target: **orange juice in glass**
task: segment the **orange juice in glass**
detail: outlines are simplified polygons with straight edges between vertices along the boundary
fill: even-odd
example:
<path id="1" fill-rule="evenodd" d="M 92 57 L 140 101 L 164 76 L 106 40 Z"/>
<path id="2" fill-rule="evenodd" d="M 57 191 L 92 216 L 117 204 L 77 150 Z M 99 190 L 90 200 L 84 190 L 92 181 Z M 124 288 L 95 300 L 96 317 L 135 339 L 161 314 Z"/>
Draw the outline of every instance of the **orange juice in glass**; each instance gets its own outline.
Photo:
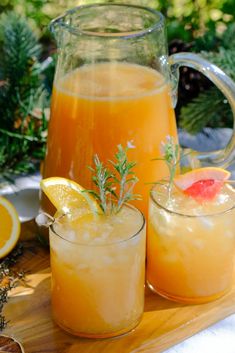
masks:
<path id="1" fill-rule="evenodd" d="M 214 300 L 222 296 L 231 288 L 233 279 L 235 240 L 235 190 L 226 183 L 214 200 L 203 203 L 199 203 L 191 197 L 185 195 L 174 187 L 169 200 L 166 185 L 157 185 L 152 189 L 150 198 L 149 221 L 147 244 L 147 282 L 152 290 L 169 299 L 185 303 L 201 303 Z"/>
<path id="2" fill-rule="evenodd" d="M 144 303 L 145 255 L 145 221 L 142 213 L 132 206 L 124 205 L 119 213 L 108 216 L 102 215 L 95 217 L 91 214 L 80 217 L 76 227 L 71 227 L 70 223 L 55 222 L 50 228 L 51 269 L 52 273 L 52 306 L 54 319 L 62 328 L 74 335 L 92 338 L 102 338 L 111 337 L 123 334 L 133 329 L 140 321 L 143 313 Z"/>

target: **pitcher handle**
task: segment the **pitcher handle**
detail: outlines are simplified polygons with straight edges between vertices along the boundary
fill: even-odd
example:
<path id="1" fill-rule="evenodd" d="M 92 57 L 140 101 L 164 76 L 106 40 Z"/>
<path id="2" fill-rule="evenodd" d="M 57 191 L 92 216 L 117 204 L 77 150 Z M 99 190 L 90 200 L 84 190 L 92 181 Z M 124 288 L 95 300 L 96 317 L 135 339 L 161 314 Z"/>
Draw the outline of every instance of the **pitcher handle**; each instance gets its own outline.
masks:
<path id="1" fill-rule="evenodd" d="M 173 77 L 174 82 L 178 84 L 179 70 L 180 66 L 187 66 L 197 70 L 203 74 L 216 85 L 218 89 L 220 89 L 230 104 L 233 115 L 234 120 L 234 124 L 233 133 L 231 138 L 227 145 L 224 149 L 210 152 L 197 152 L 193 151 L 193 156 L 200 160 L 202 165 L 211 165 L 224 167 L 224 168 L 231 164 L 235 159 L 235 85 L 234 81 L 223 72 L 220 68 L 206 60 L 199 55 L 191 53 L 175 53 L 169 57 L 169 62 L 171 69 L 171 73 Z"/>

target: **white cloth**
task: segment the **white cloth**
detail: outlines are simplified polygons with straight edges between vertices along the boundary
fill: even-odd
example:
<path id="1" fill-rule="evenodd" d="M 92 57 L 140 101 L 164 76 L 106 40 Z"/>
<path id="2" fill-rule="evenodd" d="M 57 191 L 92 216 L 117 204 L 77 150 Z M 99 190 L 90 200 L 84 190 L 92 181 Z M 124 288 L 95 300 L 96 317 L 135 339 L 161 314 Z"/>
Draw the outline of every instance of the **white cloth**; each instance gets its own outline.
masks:
<path id="1" fill-rule="evenodd" d="M 176 345 L 163 352 L 165 353 L 235 353 L 235 313 L 225 319 L 200 332 Z"/>

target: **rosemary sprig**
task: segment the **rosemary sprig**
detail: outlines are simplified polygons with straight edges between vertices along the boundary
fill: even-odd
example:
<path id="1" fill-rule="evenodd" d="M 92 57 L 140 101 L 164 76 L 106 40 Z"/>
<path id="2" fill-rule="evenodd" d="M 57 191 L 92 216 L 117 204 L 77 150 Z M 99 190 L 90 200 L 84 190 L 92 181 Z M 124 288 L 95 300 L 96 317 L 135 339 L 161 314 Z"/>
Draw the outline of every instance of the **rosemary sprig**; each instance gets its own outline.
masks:
<path id="1" fill-rule="evenodd" d="M 172 190 L 173 183 L 177 168 L 177 164 L 179 163 L 180 159 L 180 148 L 178 144 L 175 141 L 173 137 L 168 135 L 166 138 L 166 142 L 161 141 L 161 150 L 162 158 L 157 158 L 154 160 L 161 160 L 165 161 L 169 171 L 168 195 L 169 197 Z"/>
<path id="2" fill-rule="evenodd" d="M 93 173 L 92 180 L 98 190 L 85 190 L 92 194 L 98 202 L 104 214 L 114 213 L 118 213 L 121 209 L 124 203 L 128 202 L 135 199 L 140 199 L 140 195 L 134 194 L 133 189 L 135 185 L 138 181 L 138 179 L 134 174 L 133 169 L 137 163 L 128 161 L 127 153 L 129 149 L 134 147 L 130 143 L 124 149 L 121 144 L 117 146 L 118 150 L 115 156 L 115 161 L 109 160 L 110 166 L 111 164 L 111 169 L 110 169 L 102 163 L 97 155 L 94 156 L 94 168 L 90 167 L 89 168 Z"/>
<path id="3" fill-rule="evenodd" d="M 117 208 L 116 212 L 119 212 L 124 203 L 128 202 L 134 199 L 139 199 L 141 195 L 133 194 L 134 187 L 138 181 L 138 178 L 134 174 L 133 169 L 137 162 L 129 162 L 127 157 L 127 153 L 130 145 L 125 148 L 122 147 L 122 145 L 118 145 L 118 151 L 115 155 L 116 161 L 110 161 L 114 168 L 117 174 L 114 174 L 114 180 L 119 186 L 119 192 L 117 197 L 116 195 L 117 201 Z"/>
<path id="4" fill-rule="evenodd" d="M 114 195 L 115 198 L 117 196 L 116 195 L 113 189 L 113 180 L 114 176 L 111 171 L 108 170 L 103 164 L 100 160 L 97 154 L 94 156 L 94 160 L 95 168 L 89 167 L 89 169 L 95 174 L 92 176 L 92 180 L 98 189 L 98 191 L 90 190 L 85 190 L 90 193 L 95 197 L 99 204 L 104 214 L 106 214 L 108 210 L 107 207 L 107 198 L 108 194 Z"/>

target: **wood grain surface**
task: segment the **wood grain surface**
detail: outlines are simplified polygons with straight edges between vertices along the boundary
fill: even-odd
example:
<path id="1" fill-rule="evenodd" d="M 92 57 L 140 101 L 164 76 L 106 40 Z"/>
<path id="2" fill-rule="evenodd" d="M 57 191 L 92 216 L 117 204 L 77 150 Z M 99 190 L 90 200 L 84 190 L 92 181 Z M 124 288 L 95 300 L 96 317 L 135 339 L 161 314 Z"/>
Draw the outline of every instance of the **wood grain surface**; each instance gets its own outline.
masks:
<path id="1" fill-rule="evenodd" d="M 20 265 L 23 268 L 28 270 L 27 281 L 26 286 L 17 287 L 12 293 L 9 302 L 6 306 L 4 313 L 10 321 L 8 327 L 4 332 L 13 336 L 23 344 L 26 353 L 124 353 L 157 353 L 162 351 L 217 321 L 222 319 L 235 311 L 235 287 L 224 297 L 211 303 L 199 305 L 184 305 L 171 302 L 162 298 L 146 289 L 145 311 L 141 323 L 133 332 L 118 338 L 98 340 L 76 338 L 64 332 L 52 321 L 50 303 L 50 277 L 49 256 L 48 252 L 32 242 L 27 242 L 27 249 Z"/>

